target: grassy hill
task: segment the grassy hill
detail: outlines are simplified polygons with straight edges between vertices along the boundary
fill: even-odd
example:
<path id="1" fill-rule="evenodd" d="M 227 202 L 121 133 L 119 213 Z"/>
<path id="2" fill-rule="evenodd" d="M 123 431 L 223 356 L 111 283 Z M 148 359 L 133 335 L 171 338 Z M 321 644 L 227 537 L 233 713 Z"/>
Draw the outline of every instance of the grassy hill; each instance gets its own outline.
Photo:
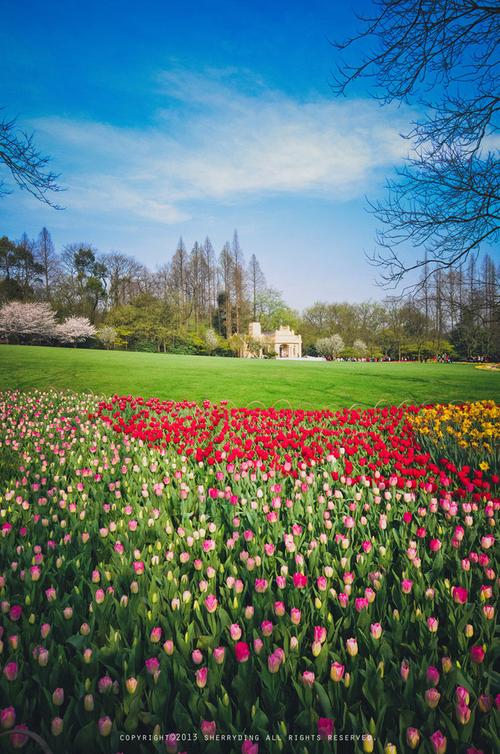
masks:
<path id="1" fill-rule="evenodd" d="M 113 352 L 67 348 L 1 345 L 0 350 L 0 389 L 63 388 L 107 394 L 117 393 L 180 399 L 219 401 L 225 399 L 236 405 L 261 404 L 268 406 L 280 402 L 296 407 L 339 407 L 359 404 L 371 406 L 380 403 L 455 401 L 498 397 L 500 390 L 500 375 L 462 364 L 297 362 L 251 360 L 129 352 Z"/>

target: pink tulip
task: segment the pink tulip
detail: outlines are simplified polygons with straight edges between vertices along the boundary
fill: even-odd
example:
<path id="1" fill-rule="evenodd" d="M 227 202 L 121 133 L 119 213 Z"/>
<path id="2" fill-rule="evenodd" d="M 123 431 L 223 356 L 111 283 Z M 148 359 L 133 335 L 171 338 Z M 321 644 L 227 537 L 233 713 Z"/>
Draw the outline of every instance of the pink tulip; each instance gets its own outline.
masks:
<path id="1" fill-rule="evenodd" d="M 457 719 L 460 724 L 465 725 L 470 721 L 471 711 L 465 702 L 460 702 L 456 705 L 455 710 Z"/>
<path id="2" fill-rule="evenodd" d="M 61 706 L 64 702 L 64 689 L 59 687 L 55 689 L 52 695 L 52 701 L 55 706 Z"/>
<path id="3" fill-rule="evenodd" d="M 455 603 L 463 605 L 467 603 L 468 595 L 468 590 L 463 587 L 457 586 L 452 587 L 452 596 Z"/>
<path id="4" fill-rule="evenodd" d="M 161 627 L 154 627 L 151 629 L 150 636 L 150 641 L 153 643 L 159 643 L 161 639 L 162 631 Z"/>
<path id="5" fill-rule="evenodd" d="M 305 686 L 312 687 L 314 684 L 315 680 L 315 676 L 314 672 L 310 671 L 304 671 L 301 678 L 302 682 Z"/>
<path id="6" fill-rule="evenodd" d="M 18 666 L 15 661 L 11 661 L 6 664 L 3 670 L 4 675 L 6 679 L 10 682 L 16 681 L 18 674 Z"/>
<path id="7" fill-rule="evenodd" d="M 441 695 L 435 688 L 431 688 L 426 690 L 425 695 L 425 700 L 427 705 L 430 709 L 434 709 L 438 706 Z"/>
<path id="8" fill-rule="evenodd" d="M 317 730 L 319 737 L 323 740 L 331 740 L 333 735 L 334 729 L 334 720 L 330 718 L 319 718 L 317 725 Z"/>
<path id="9" fill-rule="evenodd" d="M 208 613 L 214 613 L 216 610 L 218 605 L 218 601 L 215 595 L 211 594 L 206 597 L 204 602 L 205 608 L 206 608 Z"/>
<path id="10" fill-rule="evenodd" d="M 195 649 L 192 653 L 192 659 L 194 663 L 198 665 L 202 663 L 203 659 L 203 655 L 201 651 L 199 649 Z"/>
<path id="11" fill-rule="evenodd" d="M 258 754 L 259 750 L 259 743 L 255 742 L 250 739 L 246 739 L 241 746 L 241 750 L 242 754 Z"/>
<path id="12" fill-rule="evenodd" d="M 485 652 L 482 646 L 477 645 L 470 648 L 470 656 L 472 661 L 476 664 L 481 664 L 484 660 Z"/>
<path id="13" fill-rule="evenodd" d="M 345 666 L 337 662 L 332 662 L 330 669 L 330 676 L 331 680 L 337 683 L 341 681 L 344 675 L 345 670 Z"/>
<path id="14" fill-rule="evenodd" d="M 22 614 L 22 610 L 23 610 L 21 605 L 13 605 L 10 609 L 9 613 L 9 617 L 11 621 L 16 622 L 21 618 Z"/>
<path id="15" fill-rule="evenodd" d="M 51 722 L 51 732 L 54 737 L 58 736 L 62 733 L 63 729 L 63 719 L 60 717 L 54 717 Z"/>
<path id="16" fill-rule="evenodd" d="M 200 725 L 201 731 L 204 737 L 209 738 L 215 736 L 217 726 L 215 721 L 202 720 Z"/>
<path id="17" fill-rule="evenodd" d="M 208 672 L 208 667 L 202 667 L 197 670 L 195 674 L 196 684 L 200 689 L 205 688 L 207 682 Z"/>
<path id="18" fill-rule="evenodd" d="M 273 629 L 273 625 L 271 621 L 266 620 L 261 623 L 261 630 L 264 637 L 268 637 L 272 635 Z"/>
<path id="19" fill-rule="evenodd" d="M 291 620 L 294 625 L 298 625 L 300 623 L 301 617 L 301 612 L 300 610 L 296 608 L 292 608 L 290 612 L 290 614 Z"/>
<path id="20" fill-rule="evenodd" d="M 254 640 L 253 644 L 254 650 L 256 654 L 260 654 L 261 651 L 264 645 L 263 641 L 260 637 L 256 637 Z"/>
<path id="21" fill-rule="evenodd" d="M 350 638 L 346 640 L 346 649 L 348 654 L 353 657 L 357 655 L 358 653 L 358 647 L 357 640 L 354 638 Z"/>
<path id="22" fill-rule="evenodd" d="M 479 696 L 478 705 L 482 713 L 486 713 L 490 712 L 493 706 L 493 697 L 487 694 L 483 694 Z"/>
<path id="23" fill-rule="evenodd" d="M 9 706 L 0 710 L 0 727 L 5 730 L 12 728 L 15 724 L 16 716 L 15 708 L 13 706 Z"/>
<path id="24" fill-rule="evenodd" d="M 493 620 L 495 613 L 495 611 L 494 606 L 488 604 L 482 606 L 483 613 L 487 621 L 488 620 Z"/>
<path id="25" fill-rule="evenodd" d="M 440 730 L 436 730 L 430 737 L 431 743 L 434 750 L 435 754 L 445 754 L 447 746 L 447 739 Z"/>
<path id="26" fill-rule="evenodd" d="M 281 601 L 276 601 L 274 604 L 274 611 L 276 616 L 278 617 L 282 617 L 285 613 L 285 603 Z"/>
<path id="27" fill-rule="evenodd" d="M 403 660 L 401 664 L 400 671 L 401 677 L 404 682 L 406 682 L 409 676 L 410 666 L 408 661 L 407 660 Z"/>
<path id="28" fill-rule="evenodd" d="M 276 653 L 272 653 L 268 658 L 268 668 L 269 672 L 273 674 L 278 673 L 281 663 L 281 655 Z"/>
<path id="29" fill-rule="evenodd" d="M 438 670 L 435 666 L 428 666 L 426 673 L 426 678 L 428 683 L 435 687 L 438 685 L 440 678 L 440 674 Z"/>
<path id="30" fill-rule="evenodd" d="M 164 650 L 167 655 L 170 656 L 173 654 L 174 650 L 174 645 L 173 640 L 169 639 L 164 642 L 163 647 Z"/>
<path id="31" fill-rule="evenodd" d="M 293 576 L 293 581 L 294 587 L 298 589 L 302 589 L 306 587 L 307 585 L 307 577 L 306 575 L 302 573 L 296 572 Z"/>
<path id="32" fill-rule="evenodd" d="M 11 734 L 9 737 L 10 742 L 12 747 L 18 749 L 23 747 L 28 741 L 29 737 L 23 733 L 18 731 L 29 731 L 28 726 L 24 724 L 16 725 L 16 732 Z"/>
<path id="33" fill-rule="evenodd" d="M 421 738 L 419 730 L 413 727 L 408 727 L 406 733 L 406 742 L 410 749 L 415 750 L 419 745 Z"/>
<path id="34" fill-rule="evenodd" d="M 98 689 L 100 693 L 108 693 L 111 691 L 113 684 L 112 678 L 108 675 L 105 675 L 98 680 Z"/>
<path id="35" fill-rule="evenodd" d="M 362 597 L 360 598 L 356 598 L 355 601 L 355 608 L 357 612 L 360 612 L 368 607 L 369 603 L 366 597 Z"/>
<path id="36" fill-rule="evenodd" d="M 99 733 L 102 737 L 106 737 L 110 735 L 112 728 L 113 723 L 109 716 L 102 716 L 98 721 L 98 729 Z"/>
<path id="37" fill-rule="evenodd" d="M 159 660 L 155 657 L 154 657 L 147 659 L 145 662 L 145 666 L 148 673 L 152 675 L 159 671 L 160 665 Z"/>
<path id="38" fill-rule="evenodd" d="M 315 626 L 314 629 L 314 640 L 322 644 L 326 641 L 327 635 L 327 631 L 325 627 L 321 626 Z"/>
<path id="39" fill-rule="evenodd" d="M 213 649 L 213 656 L 215 661 L 217 664 L 221 664 L 224 662 L 225 652 L 225 648 L 220 646 Z"/>
<path id="40" fill-rule="evenodd" d="M 247 662 L 250 656 L 250 651 L 249 646 L 246 642 L 238 641 L 235 645 L 235 656 L 238 663 Z"/>
<path id="41" fill-rule="evenodd" d="M 230 629 L 230 634 L 231 638 L 235 641 L 237 641 L 241 638 L 242 632 L 241 627 L 237 624 L 231 624 Z"/>

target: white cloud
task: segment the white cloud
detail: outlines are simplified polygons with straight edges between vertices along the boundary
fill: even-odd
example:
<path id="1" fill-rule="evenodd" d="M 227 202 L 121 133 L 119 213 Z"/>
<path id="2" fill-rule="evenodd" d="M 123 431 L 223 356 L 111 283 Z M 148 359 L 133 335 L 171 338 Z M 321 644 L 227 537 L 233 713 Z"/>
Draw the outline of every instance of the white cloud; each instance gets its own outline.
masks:
<path id="1" fill-rule="evenodd" d="M 203 77 L 180 71 L 164 72 L 159 78 L 159 88 L 165 99 L 165 108 L 158 112 L 154 128 L 133 129 L 102 123 L 72 120 L 58 117 L 38 119 L 34 124 L 63 173 L 64 184 L 70 189 L 64 197 L 66 207 L 90 213 L 122 212 L 133 217 L 171 224 L 191 216 L 193 201 L 230 203 L 277 194 L 307 194 L 342 200 L 364 194 L 371 186 L 378 170 L 400 162 L 408 147 L 399 134 L 409 122 L 408 112 L 380 108 L 377 104 L 366 100 L 342 101 L 327 97 L 301 101 L 264 87 L 248 76 L 244 92 L 240 72 L 235 86 L 235 71 L 228 71 L 211 72 Z"/>

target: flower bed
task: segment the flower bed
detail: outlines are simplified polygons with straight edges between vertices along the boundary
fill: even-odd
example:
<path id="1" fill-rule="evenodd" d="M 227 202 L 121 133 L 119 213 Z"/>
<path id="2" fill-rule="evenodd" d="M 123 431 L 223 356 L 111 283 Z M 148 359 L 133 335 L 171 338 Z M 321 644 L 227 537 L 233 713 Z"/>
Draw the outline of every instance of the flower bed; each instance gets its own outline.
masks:
<path id="1" fill-rule="evenodd" d="M 446 459 L 425 429 L 434 409 L 408 406 L 334 412 L 243 408 L 118 397 L 101 401 L 91 396 L 49 393 L 0 395 L 0 579 L 1 635 L 0 726 L 6 733 L 0 745 L 35 752 L 39 744 L 23 736 L 21 725 L 41 736 L 53 752 L 269 752 L 376 751 L 467 752 L 499 750 L 498 687 L 495 601 L 498 591 L 495 520 L 499 504 L 495 456 L 498 431 L 494 423 L 489 448 L 467 444 L 467 464 L 459 464 L 451 452 Z M 475 408 L 453 408 L 454 421 L 469 417 Z"/>

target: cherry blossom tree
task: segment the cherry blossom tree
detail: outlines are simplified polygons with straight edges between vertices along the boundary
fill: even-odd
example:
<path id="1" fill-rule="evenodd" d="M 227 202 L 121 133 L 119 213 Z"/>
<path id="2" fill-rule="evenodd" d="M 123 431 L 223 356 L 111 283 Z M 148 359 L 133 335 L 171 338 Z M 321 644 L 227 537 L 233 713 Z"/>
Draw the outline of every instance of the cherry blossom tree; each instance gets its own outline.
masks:
<path id="1" fill-rule="evenodd" d="M 118 336 L 117 332 L 115 328 L 109 325 L 104 325 L 98 330 L 97 335 L 98 339 L 104 344 L 105 348 L 109 349 L 113 346 L 116 341 Z"/>
<path id="2" fill-rule="evenodd" d="M 356 356 L 360 358 L 366 357 L 368 350 L 366 343 L 361 339 L 356 339 L 353 344 L 353 350 Z"/>
<path id="3" fill-rule="evenodd" d="M 75 316 L 67 318 L 62 324 L 57 325 L 56 330 L 56 336 L 61 342 L 75 344 L 86 340 L 96 335 L 96 329 L 86 317 L 78 317 Z"/>
<path id="4" fill-rule="evenodd" d="M 337 358 L 345 346 L 341 335 L 335 334 L 328 337 L 318 339 L 316 343 L 316 349 L 319 354 L 326 357 Z"/>
<path id="5" fill-rule="evenodd" d="M 25 302 L 13 301 L 5 304 L 0 309 L 0 333 L 8 338 L 13 338 L 23 342 L 51 340 L 57 337 L 57 325 L 54 312 L 49 304 L 45 302 Z"/>
<path id="6" fill-rule="evenodd" d="M 205 344 L 208 351 L 211 352 L 217 348 L 218 344 L 218 338 L 216 332 L 212 328 L 208 328 L 205 333 Z"/>

